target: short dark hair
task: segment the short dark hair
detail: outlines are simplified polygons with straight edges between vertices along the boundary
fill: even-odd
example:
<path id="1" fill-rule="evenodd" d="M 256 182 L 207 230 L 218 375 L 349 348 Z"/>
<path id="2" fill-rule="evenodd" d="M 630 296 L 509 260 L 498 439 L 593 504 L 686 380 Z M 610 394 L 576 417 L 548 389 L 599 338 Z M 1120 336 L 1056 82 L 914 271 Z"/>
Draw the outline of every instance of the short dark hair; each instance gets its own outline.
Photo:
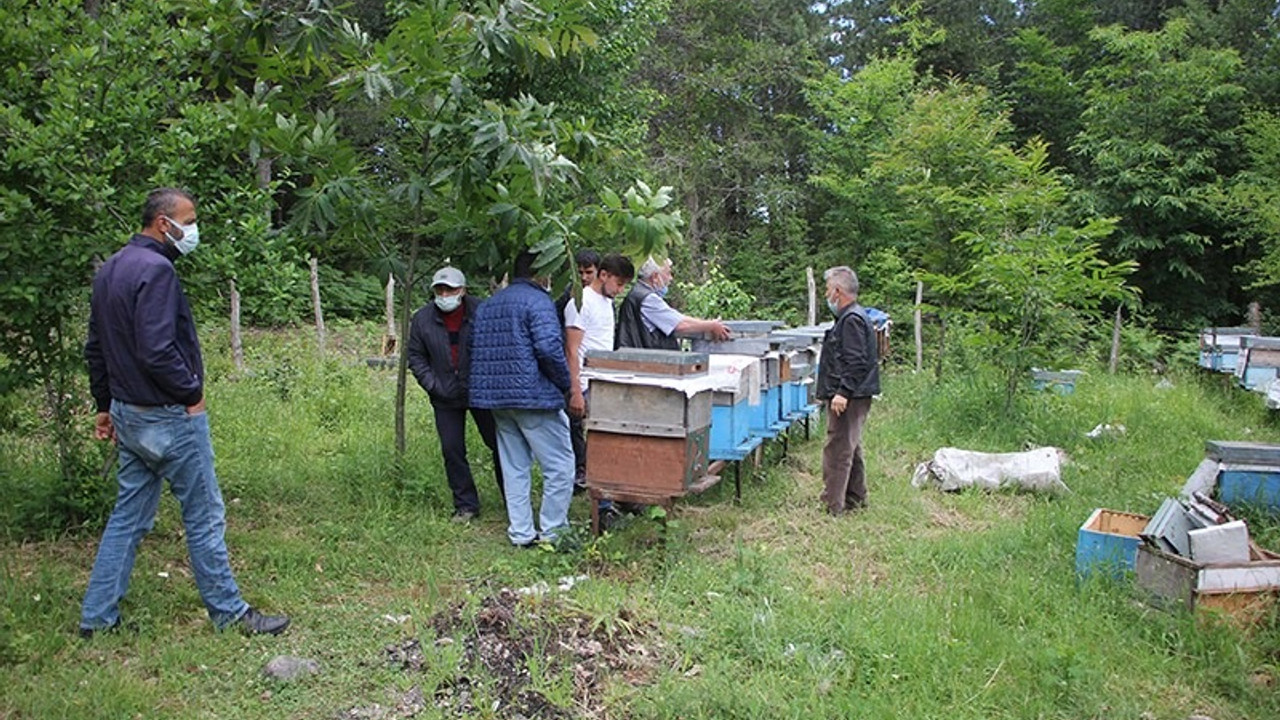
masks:
<path id="1" fill-rule="evenodd" d="M 617 253 L 609 253 L 604 256 L 598 265 L 599 270 L 628 281 L 634 280 L 635 270 L 632 261 L 624 255 Z"/>
<path id="2" fill-rule="evenodd" d="M 163 187 L 152 190 L 148 195 L 143 205 L 141 221 L 144 229 L 150 226 L 158 216 L 169 215 L 173 213 L 179 199 L 186 199 L 194 205 L 196 201 L 190 193 L 181 189 L 169 187 Z"/>
<path id="3" fill-rule="evenodd" d="M 591 267 L 599 268 L 601 265 L 601 255 L 595 250 L 585 248 L 578 251 L 575 255 L 575 261 L 578 268 Z"/>
<path id="4" fill-rule="evenodd" d="M 523 250 L 515 259 L 512 272 L 513 278 L 524 278 L 526 279 L 534 277 L 534 265 L 538 255 L 528 250 Z"/>

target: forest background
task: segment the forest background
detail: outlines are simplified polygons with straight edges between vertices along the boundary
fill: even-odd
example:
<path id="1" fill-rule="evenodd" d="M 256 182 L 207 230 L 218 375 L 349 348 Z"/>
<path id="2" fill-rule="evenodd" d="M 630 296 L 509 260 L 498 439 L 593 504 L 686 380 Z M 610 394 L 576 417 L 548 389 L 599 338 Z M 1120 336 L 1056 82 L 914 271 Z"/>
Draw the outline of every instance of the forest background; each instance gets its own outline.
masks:
<path id="1" fill-rule="evenodd" d="M 246 324 L 263 327 L 382 316 L 386 279 L 396 278 L 401 321 L 425 299 L 425 277 L 446 260 L 465 270 L 480 295 L 498 283 L 518 249 L 533 248 L 561 288 L 574 282 L 570 258 L 581 247 L 674 257 L 678 274 L 677 303 L 698 314 L 805 321 L 806 269 L 849 263 L 861 273 L 865 300 L 906 322 L 922 282 L 927 359 L 936 372 L 993 365 L 1012 396 L 1029 366 L 1064 367 L 1105 359 L 1117 309 L 1124 317 L 1121 360 L 1128 369 L 1160 368 L 1201 325 L 1241 325 L 1252 302 L 1269 328 L 1280 294 L 1280 4 L 1272 0 L 829 2 L 778 0 L 551 0 L 384 2 L 176 0 L 149 3 L 17 0 L 0 9 L 0 338 L 0 428 L 48 433 L 69 487 L 63 523 L 83 522 L 102 462 L 74 419 L 88 412 L 80 353 L 93 268 L 135 231 L 144 192 L 160 184 L 186 187 L 199 198 L 204 245 L 181 264 L 184 283 L 202 323 L 226 318 L 238 298 Z M 33 397 L 43 406 L 38 428 L 28 428 Z M 319 284 L 320 310 L 312 303 L 311 273 Z"/>

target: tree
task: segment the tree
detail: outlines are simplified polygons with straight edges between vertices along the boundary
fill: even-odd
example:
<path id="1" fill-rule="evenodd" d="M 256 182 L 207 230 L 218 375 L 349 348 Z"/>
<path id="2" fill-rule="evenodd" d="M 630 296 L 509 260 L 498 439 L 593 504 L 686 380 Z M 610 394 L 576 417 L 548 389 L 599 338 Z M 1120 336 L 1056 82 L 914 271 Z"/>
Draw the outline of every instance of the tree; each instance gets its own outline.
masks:
<path id="1" fill-rule="evenodd" d="M 185 160 L 158 140 L 196 93 L 199 84 L 186 79 L 192 40 L 170 28 L 163 8 L 155 4 L 108 4 L 89 14 L 73 3 L 15 2 L 0 7 L 0 50 L 8 60 L 0 91 L 0 323 L 7 361 L 0 370 L 0 394 L 35 384 L 42 387 L 64 487 L 60 491 L 63 521 L 74 525 L 110 508 L 97 490 L 101 461 L 93 459 L 83 441 L 88 432 L 73 419 L 81 403 L 83 318 L 95 261 L 109 254 L 140 226 L 135 213 L 149 187 L 178 175 Z"/>
<path id="2" fill-rule="evenodd" d="M 1190 23 L 1177 19 L 1158 32 L 1130 32 L 1118 27 L 1099 28 L 1090 34 L 1104 52 L 1086 76 L 1088 86 L 1081 130 L 1071 148 L 1086 165 L 1082 180 L 1088 192 L 1087 200 L 1098 214 L 1120 217 L 1117 230 L 1105 248 L 1110 258 L 1140 263 L 1134 281 L 1159 317 L 1172 322 L 1236 319 L 1244 304 L 1232 268 L 1244 261 L 1239 249 L 1226 242 L 1233 225 L 1226 200 L 1227 180 L 1240 169 L 1240 127 L 1245 93 L 1238 81 L 1241 61 L 1235 51 L 1200 48 L 1192 44 Z"/>

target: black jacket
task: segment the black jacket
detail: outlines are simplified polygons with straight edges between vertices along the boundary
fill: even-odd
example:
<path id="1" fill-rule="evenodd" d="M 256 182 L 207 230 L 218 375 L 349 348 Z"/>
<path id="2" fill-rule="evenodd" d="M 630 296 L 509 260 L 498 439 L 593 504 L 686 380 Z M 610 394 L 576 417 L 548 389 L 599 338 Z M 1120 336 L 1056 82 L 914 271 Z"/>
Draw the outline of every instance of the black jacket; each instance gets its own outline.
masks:
<path id="1" fill-rule="evenodd" d="M 108 411 L 112 399 L 136 405 L 196 405 L 203 397 L 203 363 L 191 311 L 173 265 L 179 254 L 173 247 L 139 233 L 102 265 L 94 279 L 85 356 L 89 369 L 91 389 L 98 411 Z"/>
<path id="2" fill-rule="evenodd" d="M 878 345 L 874 325 L 861 306 L 855 302 L 847 306 L 841 311 L 832 328 L 826 332 L 820 358 L 816 394 L 820 400 L 830 400 L 837 394 L 847 399 L 871 397 L 880 393 Z"/>
<path id="3" fill-rule="evenodd" d="M 442 314 L 433 302 L 429 302 L 417 311 L 412 319 L 407 350 L 409 366 L 417 382 L 428 394 L 433 404 L 454 408 L 467 408 L 469 403 L 470 347 L 469 340 L 476 309 L 481 302 L 468 294 L 463 299 L 464 317 L 458 340 L 458 366 L 453 366 L 449 333 L 443 323 Z"/>

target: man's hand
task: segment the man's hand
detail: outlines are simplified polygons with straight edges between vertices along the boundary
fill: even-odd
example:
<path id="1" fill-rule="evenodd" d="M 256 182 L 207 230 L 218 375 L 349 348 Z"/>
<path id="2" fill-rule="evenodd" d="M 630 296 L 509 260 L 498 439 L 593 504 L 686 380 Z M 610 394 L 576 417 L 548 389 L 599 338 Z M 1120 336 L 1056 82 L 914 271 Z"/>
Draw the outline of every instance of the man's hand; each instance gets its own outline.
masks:
<path id="1" fill-rule="evenodd" d="M 568 405 L 568 412 L 573 418 L 578 419 L 584 417 L 586 409 L 584 396 L 580 388 L 576 386 L 569 396 Z"/>
<path id="2" fill-rule="evenodd" d="M 112 421 L 108 412 L 98 412 L 95 417 L 94 438 L 98 440 L 105 441 L 109 440 L 113 442 L 116 440 L 116 435 Z"/>
<path id="3" fill-rule="evenodd" d="M 205 399 L 202 397 L 200 401 L 195 405 L 187 406 L 186 410 L 188 415 L 193 415 L 205 412 L 206 408 Z"/>
<path id="4" fill-rule="evenodd" d="M 711 339 L 718 342 L 726 341 L 730 338 L 731 332 L 730 328 L 718 319 L 709 321 L 710 325 L 708 332 Z"/>
<path id="5" fill-rule="evenodd" d="M 847 407 L 847 398 L 837 395 L 830 400 L 830 409 L 837 417 L 841 416 Z"/>

